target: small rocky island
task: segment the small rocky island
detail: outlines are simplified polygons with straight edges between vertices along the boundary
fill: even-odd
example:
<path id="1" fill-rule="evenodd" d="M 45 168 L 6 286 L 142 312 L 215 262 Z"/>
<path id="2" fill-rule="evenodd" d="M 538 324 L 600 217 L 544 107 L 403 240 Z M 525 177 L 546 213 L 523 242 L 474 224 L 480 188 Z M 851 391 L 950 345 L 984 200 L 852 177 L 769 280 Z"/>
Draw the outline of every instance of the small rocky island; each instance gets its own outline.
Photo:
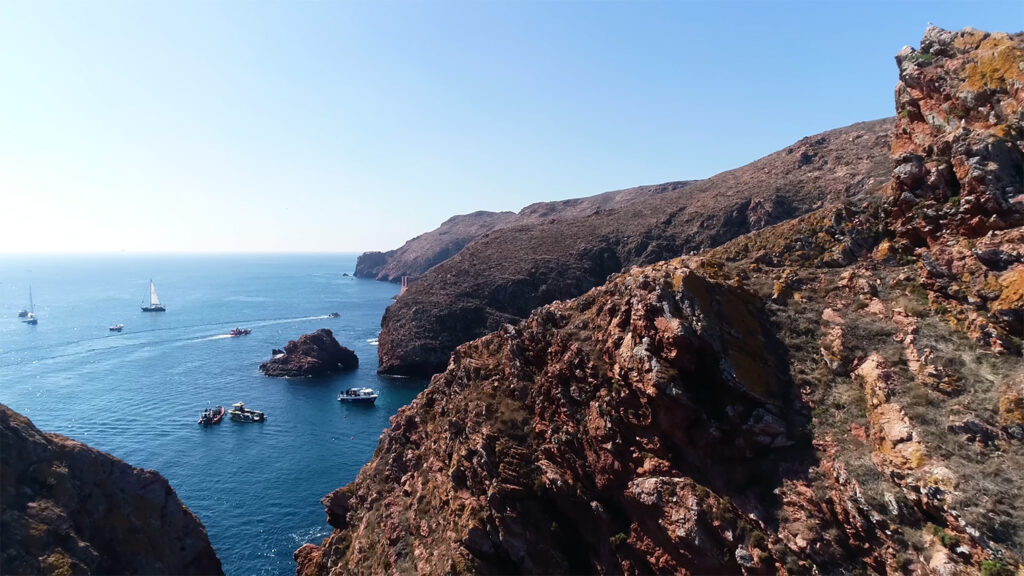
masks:
<path id="1" fill-rule="evenodd" d="M 310 377 L 325 376 L 358 368 L 359 360 L 353 351 L 339 344 L 331 330 L 325 328 L 302 336 L 298 339 L 288 342 L 283 351 L 275 350 L 272 359 L 259 365 L 262 373 L 273 377 Z"/>

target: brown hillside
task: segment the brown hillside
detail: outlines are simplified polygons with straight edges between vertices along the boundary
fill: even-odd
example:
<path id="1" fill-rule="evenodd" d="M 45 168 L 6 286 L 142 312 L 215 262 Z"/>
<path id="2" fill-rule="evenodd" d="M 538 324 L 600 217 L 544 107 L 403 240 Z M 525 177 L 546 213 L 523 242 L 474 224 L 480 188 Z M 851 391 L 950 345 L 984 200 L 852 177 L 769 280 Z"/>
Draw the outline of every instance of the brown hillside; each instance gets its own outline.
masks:
<path id="1" fill-rule="evenodd" d="M 1020 357 L 1024 231 L 1019 222 L 1024 194 L 1022 84 L 978 71 L 1007 59 L 1024 68 L 1024 37 L 928 28 L 920 52 L 901 52 L 899 95 L 892 179 L 882 199 L 867 194 L 745 236 L 710 251 L 627 271 L 576 299 L 543 306 L 521 322 L 459 347 L 425 392 L 394 417 L 375 454 L 353 483 L 325 497 L 328 521 L 336 530 L 320 545 L 297 550 L 298 574 L 386 573 L 967 574 L 1007 575 L 1024 571 L 1024 478 L 1024 363 Z M 943 125 L 913 113 L 947 102 L 976 101 L 982 91 L 990 109 Z"/>
<path id="2" fill-rule="evenodd" d="M 355 276 L 395 282 L 403 276 L 419 277 L 438 264 L 452 257 L 474 240 L 492 231 L 513 226 L 557 218 L 575 218 L 618 207 L 642 199 L 675 191 L 685 186 L 688 182 L 670 182 L 652 186 L 641 186 L 628 189 L 607 192 L 593 196 L 557 201 L 534 203 L 522 209 L 519 213 L 478 211 L 470 214 L 455 216 L 447 220 L 434 230 L 411 239 L 398 249 L 386 252 L 368 252 L 358 257 L 355 272 Z"/>
<path id="3" fill-rule="evenodd" d="M 412 284 L 384 316 L 378 351 L 382 373 L 427 376 L 444 369 L 453 348 L 510 322 L 518 322 L 540 305 L 576 296 L 604 282 L 609 275 L 635 265 L 646 264 L 713 247 L 738 236 L 805 213 L 829 203 L 875 195 L 888 178 L 891 165 L 888 154 L 888 135 L 891 119 L 857 124 L 804 139 L 792 146 L 743 167 L 649 197 L 637 198 L 617 208 L 598 211 L 583 217 L 548 220 L 496 230 L 477 240 Z M 523 212 L 538 213 L 529 207 Z"/>

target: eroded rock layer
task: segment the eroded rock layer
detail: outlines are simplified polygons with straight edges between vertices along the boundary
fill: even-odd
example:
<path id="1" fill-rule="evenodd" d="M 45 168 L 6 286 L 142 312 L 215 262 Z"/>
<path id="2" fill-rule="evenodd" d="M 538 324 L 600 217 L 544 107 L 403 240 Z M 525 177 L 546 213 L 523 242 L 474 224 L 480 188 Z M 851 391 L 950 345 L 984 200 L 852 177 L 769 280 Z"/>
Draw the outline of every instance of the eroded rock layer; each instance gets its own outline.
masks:
<path id="1" fill-rule="evenodd" d="M 221 565 L 198 518 L 184 506 L 166 480 L 156 472 L 133 467 L 109 455 L 62 436 L 40 432 L 28 419 L 0 404 L 0 501 L 4 505 L 0 523 L 0 574 L 222 574 Z"/>
<path id="2" fill-rule="evenodd" d="M 1024 572 L 1024 362 L 1020 356 L 1024 235 L 1018 215 L 1024 189 L 1022 85 L 1012 74 L 1024 68 L 1024 36 L 928 28 L 920 52 L 901 51 L 898 120 L 893 141 L 894 170 L 884 194 L 842 201 L 697 254 L 627 271 L 577 298 L 540 307 L 525 320 L 458 347 L 425 392 L 393 418 L 374 456 L 354 482 L 323 498 L 333 535 L 297 550 L 298 574 L 391 573 L 773 573 L 1008 574 Z M 983 121 L 972 107 L 961 121 L 940 123 L 914 112 L 941 109 L 942 102 L 972 102 L 989 110 Z M 945 143 L 964 153 L 942 163 Z M 908 181 L 908 164 L 921 173 Z"/>

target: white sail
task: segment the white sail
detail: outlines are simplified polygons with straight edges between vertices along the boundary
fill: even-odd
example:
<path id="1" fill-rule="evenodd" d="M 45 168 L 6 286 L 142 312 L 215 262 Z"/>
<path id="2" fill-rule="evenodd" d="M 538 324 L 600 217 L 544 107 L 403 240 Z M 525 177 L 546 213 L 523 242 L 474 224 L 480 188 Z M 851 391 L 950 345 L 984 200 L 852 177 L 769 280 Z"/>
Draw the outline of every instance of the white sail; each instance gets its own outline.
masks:
<path id="1" fill-rule="evenodd" d="M 151 279 L 150 286 L 150 306 L 159 306 L 160 302 L 153 282 Z"/>

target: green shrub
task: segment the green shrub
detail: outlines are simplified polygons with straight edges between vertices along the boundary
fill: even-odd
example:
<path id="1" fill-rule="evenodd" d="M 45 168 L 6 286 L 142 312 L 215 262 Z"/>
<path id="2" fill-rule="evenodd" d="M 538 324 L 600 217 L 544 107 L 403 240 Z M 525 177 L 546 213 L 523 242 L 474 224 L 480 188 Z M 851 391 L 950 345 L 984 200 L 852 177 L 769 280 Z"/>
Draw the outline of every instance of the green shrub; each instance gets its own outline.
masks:
<path id="1" fill-rule="evenodd" d="M 1013 572 L 1011 568 L 998 559 L 987 559 L 982 561 L 980 568 L 980 572 L 982 576 L 1013 576 Z"/>

